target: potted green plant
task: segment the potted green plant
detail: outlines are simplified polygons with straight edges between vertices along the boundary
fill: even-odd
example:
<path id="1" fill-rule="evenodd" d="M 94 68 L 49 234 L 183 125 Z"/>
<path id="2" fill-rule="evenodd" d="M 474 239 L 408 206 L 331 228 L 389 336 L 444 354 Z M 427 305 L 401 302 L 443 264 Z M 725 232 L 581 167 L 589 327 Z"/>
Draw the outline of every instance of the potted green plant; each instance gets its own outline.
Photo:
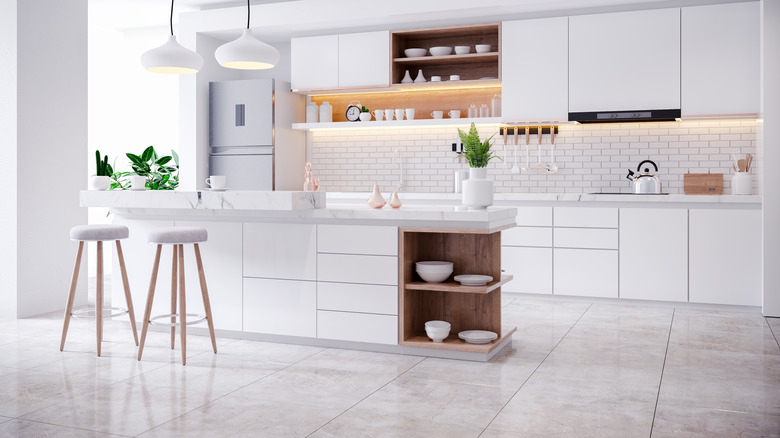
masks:
<path id="1" fill-rule="evenodd" d="M 486 179 L 487 171 L 486 167 L 493 158 L 502 159 L 491 150 L 493 135 L 483 141 L 480 138 L 475 124 L 472 122 L 468 133 L 458 129 L 458 133 L 463 146 L 463 154 L 467 160 L 470 167 L 469 172 L 469 178 L 463 182 L 463 197 L 462 204 L 472 209 L 484 209 L 493 204 L 493 188 L 492 181 Z"/>
<path id="2" fill-rule="evenodd" d="M 130 160 L 132 171 L 114 173 L 112 177 L 111 189 L 119 188 L 124 190 L 130 188 L 129 176 L 142 176 L 147 178 L 146 187 L 150 190 L 173 190 L 178 187 L 179 181 L 178 177 L 179 167 L 179 160 L 178 155 L 175 151 L 171 150 L 171 155 L 160 156 L 155 150 L 153 146 L 149 146 L 139 155 L 128 153 L 126 155 Z"/>
<path id="3" fill-rule="evenodd" d="M 365 106 L 361 106 L 361 112 L 359 116 L 360 120 L 363 121 L 370 121 L 372 117 L 370 110 Z"/>
<path id="4" fill-rule="evenodd" d="M 108 162 L 108 158 L 107 154 L 102 160 L 99 150 L 96 150 L 95 154 L 96 160 L 96 174 L 90 177 L 89 184 L 89 190 L 98 190 L 102 191 L 110 189 L 111 184 L 111 176 L 114 174 L 112 166 Z"/>

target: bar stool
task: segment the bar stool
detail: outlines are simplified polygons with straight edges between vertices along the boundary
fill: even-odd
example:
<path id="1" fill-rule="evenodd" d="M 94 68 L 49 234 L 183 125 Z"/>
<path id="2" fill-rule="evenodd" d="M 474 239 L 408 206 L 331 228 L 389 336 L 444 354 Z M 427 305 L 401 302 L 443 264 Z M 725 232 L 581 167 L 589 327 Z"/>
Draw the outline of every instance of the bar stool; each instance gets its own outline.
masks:
<path id="1" fill-rule="evenodd" d="M 174 349 L 175 337 L 175 327 L 180 327 L 182 358 L 182 364 L 186 366 L 186 326 L 206 321 L 208 325 L 213 350 L 216 355 L 217 350 L 210 304 L 204 271 L 198 243 L 207 241 L 208 235 L 206 230 L 202 228 L 182 227 L 169 227 L 152 231 L 149 235 L 148 242 L 158 244 L 153 267 L 144 315 L 141 338 L 137 360 L 141 360 L 146 336 L 149 324 L 167 325 L 171 327 L 171 349 Z M 162 245 L 172 244 L 171 313 L 157 316 L 150 318 L 162 248 Z M 197 265 L 205 315 L 186 313 L 184 260 L 183 255 L 184 244 L 193 244 Z M 178 272 L 178 301 L 179 311 L 176 313 L 177 301 L 177 270 Z M 161 321 L 170 317 L 170 322 Z M 189 321 L 189 317 L 197 318 Z"/>
<path id="2" fill-rule="evenodd" d="M 79 244 L 71 284 L 67 300 L 60 349 L 63 351 L 71 316 L 75 318 L 95 318 L 97 335 L 97 356 L 101 355 L 103 323 L 103 318 L 110 318 L 129 314 L 131 326 L 136 346 L 138 343 L 138 339 L 128 279 L 120 240 L 129 237 L 129 231 L 127 227 L 120 225 L 82 225 L 71 228 L 70 233 L 71 240 L 78 240 Z M 73 305 L 84 245 L 85 241 L 96 241 L 97 247 L 97 280 L 96 303 L 95 310 L 83 309 L 73 312 Z M 103 241 L 115 240 L 127 308 L 123 309 L 114 307 L 103 309 Z"/>

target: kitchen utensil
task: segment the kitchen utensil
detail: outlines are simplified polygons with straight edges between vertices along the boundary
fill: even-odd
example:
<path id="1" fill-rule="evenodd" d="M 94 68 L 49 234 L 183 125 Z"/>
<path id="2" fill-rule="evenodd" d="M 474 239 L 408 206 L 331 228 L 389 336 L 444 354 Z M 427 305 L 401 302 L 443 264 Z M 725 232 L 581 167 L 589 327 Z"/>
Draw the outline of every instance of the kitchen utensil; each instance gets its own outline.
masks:
<path id="1" fill-rule="evenodd" d="M 731 176 L 731 193 L 735 195 L 748 195 L 752 194 L 752 175 L 746 172 L 738 172 Z"/>
<path id="2" fill-rule="evenodd" d="M 442 342 L 448 336 L 451 329 L 451 325 L 449 322 L 436 320 L 426 322 L 424 326 L 427 334 L 429 338 L 431 338 L 433 342 Z"/>
<path id="3" fill-rule="evenodd" d="M 394 113 L 395 115 L 395 119 L 399 121 L 403 120 L 404 114 L 404 109 L 395 109 Z"/>
<path id="4" fill-rule="evenodd" d="M 427 52 L 427 50 L 423 48 L 409 48 L 404 50 L 404 52 L 405 56 L 410 58 L 413 57 L 421 57 L 426 56 Z"/>
<path id="5" fill-rule="evenodd" d="M 633 181 L 634 194 L 661 194 L 661 183 L 658 177 L 649 172 L 649 167 L 645 167 L 643 171 L 641 167 L 645 164 L 652 164 L 656 172 L 658 171 L 658 166 L 651 160 L 643 160 L 637 167 L 637 172 L 641 173 L 637 176 L 633 176 L 635 175 L 634 171 L 630 170 L 626 178 Z"/>
<path id="6" fill-rule="evenodd" d="M 384 112 L 385 120 L 390 121 L 392 121 L 393 120 L 394 110 L 390 109 L 385 109 Z"/>
<path id="7" fill-rule="evenodd" d="M 522 171 L 527 174 L 530 170 L 530 127 L 526 125 L 525 130 L 525 139 L 526 145 L 525 156 L 526 154 L 525 160 L 526 164 Z"/>
<path id="8" fill-rule="evenodd" d="M 475 46 L 475 48 L 477 53 L 486 53 L 491 51 L 492 46 L 487 44 L 479 44 Z"/>
<path id="9" fill-rule="evenodd" d="M 431 76 L 431 81 L 434 82 L 440 82 L 441 80 L 441 76 Z"/>
<path id="10" fill-rule="evenodd" d="M 450 75 L 449 78 L 451 81 L 455 81 L 460 80 L 460 75 Z"/>
<path id="11" fill-rule="evenodd" d="M 544 171 L 546 167 L 541 161 L 541 153 L 542 151 L 541 146 L 543 135 L 542 127 L 538 125 L 537 130 L 538 143 L 537 150 L 537 162 L 534 166 L 535 173 L 540 173 Z"/>
<path id="12" fill-rule="evenodd" d="M 514 132 L 514 143 L 515 147 L 514 156 L 514 164 L 511 170 L 514 174 L 520 173 L 520 169 L 518 165 L 518 148 L 519 150 L 518 141 L 518 137 L 519 129 L 520 128 L 517 127 L 513 128 Z"/>
<path id="13" fill-rule="evenodd" d="M 481 275 L 458 275 L 454 277 L 454 280 L 464 286 L 482 286 L 493 280 L 493 276 Z"/>
<path id="14" fill-rule="evenodd" d="M 466 54 L 470 53 L 471 49 L 471 47 L 469 46 L 455 46 L 454 49 L 456 54 Z"/>
<path id="15" fill-rule="evenodd" d="M 509 166 L 507 158 L 508 158 L 507 152 L 508 134 L 508 132 L 509 128 L 505 128 L 503 126 L 500 130 L 503 137 L 503 151 L 502 158 L 504 159 L 503 162 L 502 167 L 505 169 Z"/>
<path id="16" fill-rule="evenodd" d="M 384 114 L 383 110 L 376 110 L 372 112 L 377 122 L 378 121 L 382 121 Z"/>
<path id="17" fill-rule="evenodd" d="M 737 162 L 739 172 L 746 172 L 747 170 L 747 160 L 745 159 L 739 159 Z"/>
<path id="18" fill-rule="evenodd" d="M 468 343 L 477 344 L 486 344 L 498 338 L 497 333 L 489 331 L 477 330 L 459 331 L 458 337 Z"/>
<path id="19" fill-rule="evenodd" d="M 750 172 L 749 171 L 752 166 L 753 157 L 752 154 L 748 153 L 746 156 L 747 165 L 746 166 L 746 171 Z"/>
<path id="20" fill-rule="evenodd" d="M 460 118 L 461 114 L 461 111 L 459 110 L 452 110 L 448 112 L 449 117 L 454 119 L 456 118 Z"/>
<path id="21" fill-rule="evenodd" d="M 411 108 L 407 108 L 404 112 L 405 115 L 407 120 L 413 120 L 415 115 L 415 109 Z"/>
<path id="22" fill-rule="evenodd" d="M 444 112 L 440 110 L 439 110 L 431 112 L 431 115 L 433 119 L 442 119 L 444 114 Z"/>
<path id="23" fill-rule="evenodd" d="M 450 47 L 442 46 L 438 46 L 436 47 L 431 47 L 429 50 L 431 55 L 434 56 L 446 56 L 451 54 L 454 48 Z"/>
<path id="24" fill-rule="evenodd" d="M 499 94 L 495 94 L 491 100 L 491 116 L 494 117 L 501 117 L 501 108 L 502 104 L 501 95 Z"/>
<path id="25" fill-rule="evenodd" d="M 696 174 L 688 173 L 684 175 L 684 193 L 691 195 L 717 195 L 723 193 L 723 173 L 702 173 Z"/>
<path id="26" fill-rule="evenodd" d="M 554 155 L 555 133 L 555 127 L 551 125 L 550 130 L 550 138 L 551 144 L 550 153 L 551 151 L 550 158 L 550 163 L 547 164 L 546 169 L 548 173 L 554 174 L 558 172 L 558 167 L 555 161 Z"/>
<path id="27" fill-rule="evenodd" d="M 468 109 L 468 113 L 467 114 L 468 118 L 477 118 L 479 115 L 479 110 L 476 106 L 475 104 L 470 104 Z"/>

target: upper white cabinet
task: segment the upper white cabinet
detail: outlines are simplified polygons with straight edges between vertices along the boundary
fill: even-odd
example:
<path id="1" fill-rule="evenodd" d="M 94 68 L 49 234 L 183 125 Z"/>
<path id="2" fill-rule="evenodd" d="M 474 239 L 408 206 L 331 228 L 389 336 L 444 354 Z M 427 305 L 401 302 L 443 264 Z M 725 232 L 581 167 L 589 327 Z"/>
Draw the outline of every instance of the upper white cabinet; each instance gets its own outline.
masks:
<path id="1" fill-rule="evenodd" d="M 388 87 L 390 80 L 390 33 L 386 31 L 345 34 L 339 35 L 338 75 L 340 88 L 369 87 Z"/>
<path id="2" fill-rule="evenodd" d="M 743 114 L 760 112 L 759 72 L 760 68 L 760 18 L 759 1 L 742 3 L 689 7 L 682 8 L 682 115 Z"/>
<path id="3" fill-rule="evenodd" d="M 291 39 L 291 89 L 296 90 L 327 89 L 338 88 L 339 75 L 338 70 L 339 65 L 338 50 L 339 46 L 338 35 L 321 36 L 298 38 Z"/>
<path id="4" fill-rule="evenodd" d="M 680 109 L 680 10 L 676 8 L 577 16 L 569 17 L 569 112 L 653 109 Z"/>
<path id="5" fill-rule="evenodd" d="M 384 31 L 296 38 L 291 39 L 291 86 L 293 90 L 320 90 L 362 87 L 385 87 L 389 85 L 390 64 L 389 31 Z"/>
<path id="6" fill-rule="evenodd" d="M 568 121 L 568 17 L 522 20 L 502 23 L 502 50 L 505 55 L 502 59 L 502 119 L 508 121 Z M 543 40 L 543 44 L 536 43 Z"/>

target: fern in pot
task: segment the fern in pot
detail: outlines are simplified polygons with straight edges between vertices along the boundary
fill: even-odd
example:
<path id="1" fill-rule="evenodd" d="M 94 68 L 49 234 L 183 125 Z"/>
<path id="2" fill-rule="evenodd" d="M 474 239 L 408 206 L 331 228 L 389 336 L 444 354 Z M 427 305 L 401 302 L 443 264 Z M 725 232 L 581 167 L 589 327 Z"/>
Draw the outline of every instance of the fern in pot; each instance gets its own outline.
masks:
<path id="1" fill-rule="evenodd" d="M 469 178 L 463 182 L 463 195 L 462 204 L 472 209 L 484 209 L 493 204 L 493 186 L 492 181 L 486 179 L 488 161 L 496 158 L 500 160 L 502 159 L 491 150 L 493 135 L 483 141 L 480 138 L 475 124 L 472 122 L 468 133 L 458 129 L 459 136 L 463 146 L 463 154 L 467 160 L 470 167 L 469 172 Z"/>
<path id="2" fill-rule="evenodd" d="M 99 150 L 96 150 L 95 154 L 96 158 L 96 174 L 90 177 L 89 184 L 89 190 L 95 190 L 104 191 L 109 189 L 111 185 L 111 178 L 114 172 L 112 167 L 108 162 L 108 158 L 107 154 L 102 160 Z"/>

